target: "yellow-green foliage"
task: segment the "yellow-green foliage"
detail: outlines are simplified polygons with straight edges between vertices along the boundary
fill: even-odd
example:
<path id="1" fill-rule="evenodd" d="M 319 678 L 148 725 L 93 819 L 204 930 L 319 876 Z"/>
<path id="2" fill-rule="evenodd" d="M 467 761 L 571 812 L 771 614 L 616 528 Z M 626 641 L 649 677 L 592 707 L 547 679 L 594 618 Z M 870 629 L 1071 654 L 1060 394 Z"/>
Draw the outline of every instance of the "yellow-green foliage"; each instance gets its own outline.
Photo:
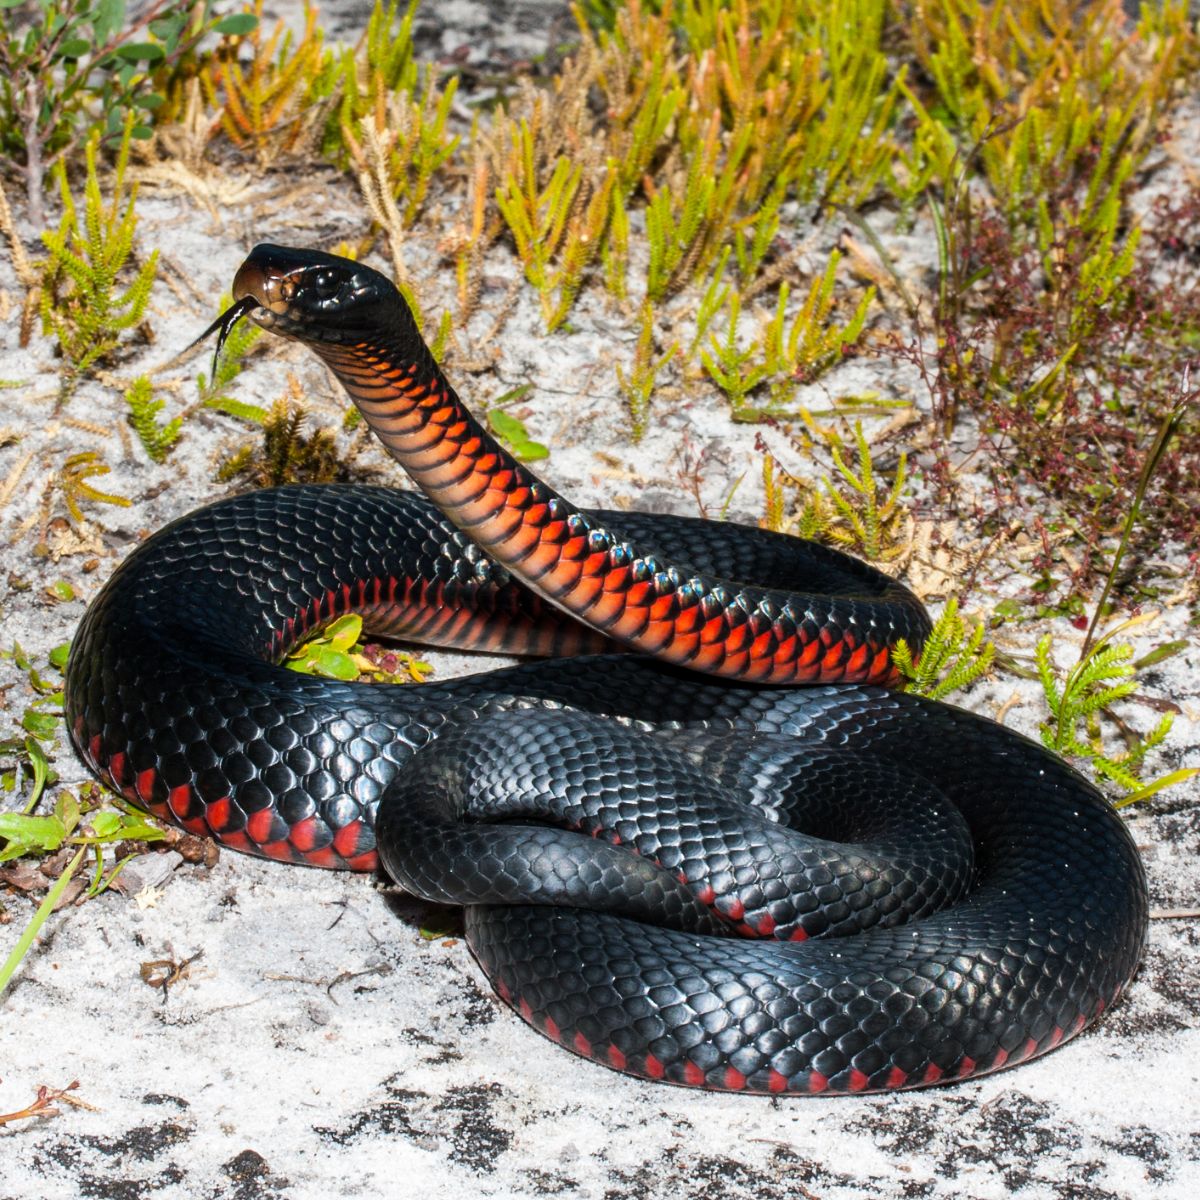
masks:
<path id="1" fill-rule="evenodd" d="M 336 67 L 338 96 L 335 113 L 326 136 L 326 150 L 336 157 L 341 155 L 347 134 L 352 135 L 359 123 L 390 95 L 397 94 L 412 97 L 418 85 L 418 69 L 413 55 L 412 26 L 418 0 L 409 0 L 397 24 L 399 0 L 376 0 L 366 28 L 357 46 L 344 51 Z"/>
<path id="2" fill-rule="evenodd" d="M 743 301 L 740 292 L 720 286 L 720 268 L 713 278 L 699 306 L 698 330 L 707 327 L 713 319 L 718 296 L 724 296 L 728 322 L 724 338 L 711 334 L 708 347 L 700 355 L 704 371 L 728 396 L 736 420 L 757 420 L 765 414 L 784 413 L 799 384 L 810 382 L 839 360 L 844 350 L 859 339 L 876 292 L 869 287 L 860 298 L 848 322 L 839 325 L 834 319 L 836 274 L 840 256 L 835 249 L 821 275 L 813 279 L 803 303 L 789 320 L 790 284 L 781 283 L 773 313 L 762 328 L 761 336 L 748 342 L 739 330 Z M 748 397 L 761 385 L 770 383 L 770 399 L 764 404 L 749 404 Z"/>
<path id="3" fill-rule="evenodd" d="M 618 362 L 616 369 L 618 384 L 629 408 L 631 437 L 634 442 L 640 441 L 646 431 L 650 400 L 659 372 L 678 353 L 678 346 L 672 345 L 664 354 L 656 356 L 654 352 L 654 311 L 648 298 L 642 306 L 640 334 L 636 346 L 634 360 L 628 373 Z"/>
<path id="4" fill-rule="evenodd" d="M 777 531 L 785 531 L 838 546 L 873 562 L 892 562 L 907 550 L 910 543 L 911 515 L 903 501 L 907 479 L 906 455 L 901 454 L 890 482 L 878 477 L 871 449 L 859 421 L 854 425 L 854 445 L 857 468 L 851 467 L 836 431 L 819 427 L 806 412 L 801 414 L 809 428 L 826 445 L 835 469 L 834 474 L 823 476 L 818 487 L 783 470 L 769 454 L 764 458 L 763 479 L 766 501 L 764 525 Z"/>
<path id="5" fill-rule="evenodd" d="M 1096 201 L 1103 190 L 1119 184 L 1125 160 L 1135 164 L 1150 146 L 1158 127 L 1157 114 L 1196 50 L 1185 3 L 1144 4 L 1139 28 L 1131 32 L 1120 0 L 1022 0 L 1018 3 L 978 0 L 937 0 L 913 6 L 905 21 L 916 58 L 934 84 L 936 108 L 916 107 L 919 124 L 939 120 L 955 135 L 961 154 L 975 149 L 994 196 L 1012 219 L 1032 224 L 1039 198 L 1077 182 Z M 945 142 L 935 134 L 927 139 L 946 167 Z"/>
<path id="6" fill-rule="evenodd" d="M 1139 775 L 1146 754 L 1164 741 L 1173 724 L 1173 714 L 1167 711 L 1144 738 L 1125 729 L 1124 752 L 1113 754 L 1104 744 L 1100 718 L 1111 715 L 1112 705 L 1135 694 L 1138 688 L 1131 644 L 1113 642 L 1116 635 L 1147 619 L 1142 616 L 1120 624 L 1088 646 L 1066 676 L 1061 678 L 1052 658 L 1052 637 L 1048 634 L 1039 641 L 1036 652 L 1036 664 L 1050 717 L 1039 727 L 1043 743 L 1058 754 L 1079 759 L 1091 769 L 1096 778 L 1119 787 L 1125 793 L 1123 803 L 1134 802 L 1200 773 L 1200 768 L 1184 768 L 1147 783 Z"/>
<path id="7" fill-rule="evenodd" d="M 109 473 L 111 468 L 104 463 L 99 453 L 94 451 L 85 451 L 68 456 L 64 461 L 58 473 L 57 483 L 70 516 L 77 522 L 83 522 L 84 516 L 81 505 L 85 502 L 102 503 L 123 507 L 130 507 L 131 499 L 99 490 L 89 480 Z"/>
<path id="8" fill-rule="evenodd" d="M 318 10 L 306 2 L 304 31 L 298 39 L 281 19 L 269 35 L 264 34 L 261 20 L 263 0 L 254 0 L 252 11 L 258 22 L 248 36 L 226 37 L 212 59 L 204 65 L 199 76 L 209 103 L 220 110 L 221 128 L 235 145 L 252 150 L 260 163 L 270 164 L 285 154 L 307 152 L 316 142 L 333 85 L 332 59 L 323 49 L 323 32 L 317 27 Z M 245 62 L 240 51 L 247 44 L 251 53 Z"/>
<path id="9" fill-rule="evenodd" d="M 44 332 L 55 335 L 72 376 L 78 376 L 116 351 L 122 334 L 141 323 L 155 277 L 158 251 L 151 252 L 122 289 L 120 285 L 133 252 L 137 220 L 135 208 L 137 185 L 126 186 L 132 118 L 126 123 L 111 184 L 110 200 L 105 204 L 97 170 L 98 132 L 87 142 L 83 214 L 78 212 L 62 160 L 57 168 L 63 212 L 58 229 L 41 235 L 49 255 L 42 268 L 40 307 Z"/>
<path id="10" fill-rule="evenodd" d="M 148 376 L 142 375 L 137 378 L 125 393 L 125 398 L 129 411 L 129 419 L 149 457 L 156 462 L 163 462 L 178 439 L 182 424 L 182 416 L 177 416 L 164 424 L 159 423 L 158 417 L 164 407 L 164 401 L 154 398 L 151 381 Z"/>
<path id="11" fill-rule="evenodd" d="M 289 381 L 289 393 L 272 404 L 261 421 L 261 437 L 257 443 L 247 443 L 220 464 L 216 478 L 221 481 L 239 480 L 255 487 L 272 487 L 295 483 L 325 483 L 344 478 L 344 465 L 339 459 L 335 440 L 331 432 L 323 428 L 305 434 L 306 410 L 294 401 L 299 394 L 299 382 L 292 377 Z"/>
<path id="12" fill-rule="evenodd" d="M 919 659 L 914 659 L 913 651 L 904 639 L 899 639 L 891 658 L 905 681 L 904 689 L 939 701 L 952 693 L 968 686 L 989 671 L 995 656 L 995 646 L 990 640 L 986 640 L 984 626 L 978 622 L 968 634 L 966 625 L 958 612 L 958 601 L 952 598 L 947 603 L 920 651 Z"/>
<path id="13" fill-rule="evenodd" d="M 396 206 L 404 227 L 412 224 L 424 204 L 432 177 L 453 155 L 461 139 L 448 135 L 446 127 L 458 82 L 452 78 L 444 89 L 438 89 L 433 71 L 427 70 L 421 95 L 379 92 L 374 111 L 360 120 L 357 137 L 350 126 L 343 127 L 343 137 L 364 191 L 377 193 L 372 208 L 382 209 L 384 196 Z"/>

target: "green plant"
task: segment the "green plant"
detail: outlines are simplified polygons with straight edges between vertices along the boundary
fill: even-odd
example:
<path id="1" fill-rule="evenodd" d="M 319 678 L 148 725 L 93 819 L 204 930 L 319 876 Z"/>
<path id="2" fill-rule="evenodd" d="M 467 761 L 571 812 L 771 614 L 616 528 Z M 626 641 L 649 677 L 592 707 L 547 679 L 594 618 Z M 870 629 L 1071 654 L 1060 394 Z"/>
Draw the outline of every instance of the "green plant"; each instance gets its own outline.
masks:
<path id="1" fill-rule="evenodd" d="M 541 169 L 534 126 L 528 118 L 508 125 L 507 147 L 500 176 L 502 182 L 495 192 L 495 202 L 513 238 L 527 281 L 538 291 L 548 333 L 562 326 L 580 290 L 584 272 L 599 254 L 613 209 L 617 172 L 614 160 L 600 165 L 573 160 L 564 154 L 558 155 L 547 170 Z"/>
<path id="2" fill-rule="evenodd" d="M 242 14 L 246 27 L 231 31 L 213 55 L 202 64 L 198 76 L 209 103 L 220 110 L 221 129 L 236 146 L 252 150 L 261 165 L 269 165 L 284 155 L 303 153 L 315 147 L 321 138 L 333 80 L 333 61 L 322 50 L 323 35 L 317 27 L 317 9 L 306 3 L 304 30 L 297 39 L 284 21 L 279 20 L 271 34 L 264 37 L 261 23 L 263 0 L 254 0 L 253 12 Z M 243 62 L 242 45 L 249 45 L 250 56 Z"/>
<path id="3" fill-rule="evenodd" d="M 995 656 L 995 645 L 986 639 L 983 623 L 977 623 L 969 634 L 965 622 L 959 614 L 957 599 L 950 598 L 921 649 L 919 658 L 915 659 L 912 650 L 905 639 L 899 639 L 892 653 L 892 661 L 905 681 L 904 690 L 939 700 L 970 685 L 989 671 Z"/>
<path id="4" fill-rule="evenodd" d="M 178 439 L 183 421 L 182 416 L 177 416 L 163 424 L 159 423 L 158 417 L 165 405 L 164 401 L 154 398 L 152 385 L 148 376 L 143 375 L 136 378 L 124 395 L 129 411 L 129 420 L 148 455 L 155 462 L 163 462 Z"/>
<path id="5" fill-rule="evenodd" d="M 0 812 L 0 862 L 18 858 L 46 856 L 65 848 L 78 847 L 74 855 L 60 873 L 0 969 L 0 995 L 4 991 L 35 938 L 59 902 L 72 879 L 90 855 L 94 857 L 94 873 L 84 895 L 89 899 L 106 891 L 135 854 L 126 854 L 107 874 L 103 849 L 132 841 L 146 843 L 163 838 L 162 830 L 149 823 L 145 815 L 117 800 L 116 809 L 105 807 L 98 788 L 81 799 L 65 789 L 56 799 L 52 814 L 33 815 L 43 793 L 39 788 L 21 813 Z"/>
<path id="6" fill-rule="evenodd" d="M 349 613 L 340 617 L 288 653 L 283 664 L 293 671 L 343 680 L 392 683 L 423 683 L 432 671 L 430 665 L 410 653 L 362 643 L 363 623 L 360 615 Z"/>
<path id="7" fill-rule="evenodd" d="M 53 885 L 0 969 L 1 994 L 40 930 L 64 894 L 72 878 L 91 854 L 95 861 L 95 871 L 85 894 L 90 898 L 106 889 L 123 869 L 127 857 L 105 874 L 104 847 L 131 840 L 152 842 L 163 834 L 118 799 L 116 812 L 104 806 L 101 789 L 91 786 L 78 797 L 65 789 L 58 794 L 51 814 L 38 816 L 35 812 L 58 777 L 50 765 L 55 743 L 62 728 L 62 678 L 70 649 L 66 643 L 49 652 L 49 672 L 40 671 L 16 642 L 11 651 L 1 652 L 25 675 L 27 685 L 34 697 L 21 716 L 22 735 L 0 741 L 0 790 L 9 793 L 29 793 L 18 811 L 0 811 L 0 862 L 29 857 L 45 857 L 70 847 L 79 847 Z"/>
<path id="8" fill-rule="evenodd" d="M 651 302 L 648 298 L 643 304 L 641 314 L 641 325 L 633 362 L 627 374 L 619 362 L 616 366 L 618 384 L 629 410 L 631 439 L 636 443 L 641 440 L 646 430 L 649 412 L 649 404 L 659 373 L 678 353 L 678 346 L 673 344 L 663 354 L 656 356 L 654 352 L 654 314 Z"/>
<path id="9" fill-rule="evenodd" d="M 892 554 L 901 536 L 908 515 L 900 500 L 907 480 L 906 455 L 901 453 L 890 487 L 880 485 L 876 479 L 871 450 L 859 421 L 853 428 L 858 471 L 851 470 L 836 441 L 829 446 L 837 476 L 823 480 L 828 498 L 836 512 L 838 520 L 826 529 L 827 537 L 860 553 L 870 561 L 884 560 Z"/>
<path id="10" fill-rule="evenodd" d="M 348 478 L 346 464 L 340 459 L 333 434 L 327 428 L 304 433 L 307 412 L 297 401 L 302 393 L 298 380 L 289 374 L 288 392 L 273 403 L 261 420 L 261 434 L 258 442 L 243 445 L 219 465 L 216 477 L 221 482 L 241 480 L 253 487 L 271 487 L 303 482 L 332 482 Z M 248 414 L 250 420 L 259 421 L 256 414 Z"/>
<path id="11" fill-rule="evenodd" d="M 107 206 L 102 196 L 97 168 L 99 134 L 93 135 L 86 146 L 86 179 L 82 220 L 68 184 L 64 161 L 57 166 L 64 212 L 58 229 L 42 234 L 49 256 L 42 271 L 41 312 L 44 332 L 53 333 L 68 364 L 67 386 L 96 363 L 106 360 L 118 347 L 122 334 L 138 325 L 143 318 L 156 274 L 158 251 L 151 252 L 121 291 L 119 281 L 132 255 L 137 222 L 136 208 L 137 184 L 127 188 L 126 176 L 133 119 L 126 119 Z"/>
<path id="12" fill-rule="evenodd" d="M 488 406 L 486 417 L 489 428 L 496 437 L 519 461 L 528 462 L 547 458 L 550 452 L 546 446 L 531 439 L 523 421 L 504 410 L 504 406 L 516 402 L 531 390 L 531 385 L 522 385 L 503 394 Z"/>
<path id="13" fill-rule="evenodd" d="M 789 322 L 790 285 L 781 283 L 774 311 L 759 337 L 745 346 L 738 330 L 743 302 L 741 294 L 733 288 L 720 288 L 721 270 L 727 256 L 723 256 L 699 306 L 697 328 L 708 328 L 723 297 L 728 314 L 727 334 L 723 340 L 711 334 L 708 349 L 700 351 L 703 368 L 729 399 L 735 420 L 753 421 L 784 414 L 799 385 L 812 381 L 834 364 L 860 337 L 876 293 L 872 286 L 861 296 L 849 321 L 842 326 L 832 319 L 836 302 L 834 290 L 840 255 L 835 249 L 821 275 L 813 279 L 803 303 Z M 770 384 L 770 400 L 765 404 L 749 404 L 748 397 L 764 383 Z"/>
<path id="14" fill-rule="evenodd" d="M 900 455 L 890 483 L 878 478 L 872 450 L 859 421 L 854 425 L 854 446 L 857 468 L 851 468 L 836 429 L 820 427 L 806 411 L 803 416 L 810 431 L 826 445 L 835 470 L 833 475 L 826 475 L 817 487 L 783 469 L 769 453 L 764 454 L 763 479 L 766 502 L 764 524 L 771 529 L 789 532 L 844 548 L 871 561 L 886 562 L 900 558 L 911 546 L 912 515 L 903 500 L 907 476 L 906 455 Z M 802 453 L 812 449 L 812 441 L 795 444 Z M 787 493 L 793 493 L 799 498 L 788 510 Z"/>
<path id="15" fill-rule="evenodd" d="M 1073 667 L 1061 679 L 1052 657 L 1052 637 L 1048 634 L 1038 642 L 1035 659 L 1050 718 L 1039 729 L 1043 743 L 1057 753 L 1084 761 L 1098 779 L 1114 784 L 1125 792 L 1119 805 L 1131 804 L 1200 773 L 1200 768 L 1182 768 L 1148 783 L 1139 776 L 1147 752 L 1162 743 L 1172 727 L 1173 713 L 1167 712 L 1144 737 L 1133 733 L 1122 725 L 1126 751 L 1114 754 L 1105 744 L 1101 728 L 1101 717 L 1108 716 L 1115 720 L 1110 709 L 1117 702 L 1135 695 L 1138 686 L 1131 644 L 1114 642 L 1113 638 L 1148 619 L 1143 616 L 1120 623 L 1086 647 Z"/>
<path id="16" fill-rule="evenodd" d="M 228 326 L 218 354 L 214 359 L 211 382 L 203 371 L 197 374 L 197 387 L 201 401 L 206 406 L 239 418 L 261 423 L 266 411 L 258 406 L 249 405 L 228 395 L 226 390 L 243 369 L 247 355 L 263 334 L 262 328 L 248 320 L 240 320 Z M 221 299 L 218 312 L 226 313 L 233 304 L 232 298 L 227 292 Z"/>
<path id="17" fill-rule="evenodd" d="M 86 451 L 67 456 L 57 474 L 57 485 L 70 516 L 77 523 L 83 521 L 82 504 L 86 501 L 128 507 L 133 503 L 130 499 L 100 490 L 87 481 L 93 478 L 109 473 L 111 468 L 103 462 L 99 453 L 94 451 Z"/>
<path id="18" fill-rule="evenodd" d="M 5 16 L 0 28 L 0 153 L 24 179 L 31 221 L 38 230 L 44 226 L 43 187 L 45 176 L 56 164 L 71 158 L 98 122 L 106 137 L 115 142 L 125 122 L 131 120 L 133 137 L 149 137 L 151 119 L 164 100 L 160 85 L 210 33 L 247 32 L 254 20 L 242 14 L 223 16 L 214 12 L 214 0 L 152 0 L 127 20 L 125 0 L 0 0 Z"/>

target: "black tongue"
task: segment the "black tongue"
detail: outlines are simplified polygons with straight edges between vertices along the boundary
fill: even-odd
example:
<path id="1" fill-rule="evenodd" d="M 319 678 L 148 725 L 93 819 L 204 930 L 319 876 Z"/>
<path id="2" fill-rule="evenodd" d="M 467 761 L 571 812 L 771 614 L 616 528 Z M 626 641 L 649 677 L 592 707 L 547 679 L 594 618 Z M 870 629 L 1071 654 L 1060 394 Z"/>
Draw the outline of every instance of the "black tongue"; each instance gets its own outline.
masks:
<path id="1" fill-rule="evenodd" d="M 213 332 L 220 330 L 213 357 L 212 372 L 215 379 L 221 351 L 234 325 L 243 317 L 260 305 L 254 297 L 247 295 L 238 300 L 217 317 L 215 321 L 187 346 L 185 353 L 211 336 Z"/>

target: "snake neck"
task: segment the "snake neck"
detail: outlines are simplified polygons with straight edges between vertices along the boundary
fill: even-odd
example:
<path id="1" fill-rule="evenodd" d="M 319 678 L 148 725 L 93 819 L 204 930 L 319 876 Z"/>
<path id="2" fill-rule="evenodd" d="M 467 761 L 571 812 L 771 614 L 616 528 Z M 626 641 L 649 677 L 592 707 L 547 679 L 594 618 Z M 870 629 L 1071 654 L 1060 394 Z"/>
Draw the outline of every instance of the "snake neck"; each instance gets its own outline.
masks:
<path id="1" fill-rule="evenodd" d="M 782 593 L 739 585 L 671 565 L 614 535 L 561 496 L 508 453 L 463 404 L 414 328 L 401 327 L 391 339 L 309 344 L 336 374 L 384 447 L 451 521 L 535 592 L 596 630 L 638 651 L 708 673 L 767 683 L 894 682 L 889 646 L 897 633 L 875 619 L 872 601 L 882 610 L 908 600 L 920 612 L 919 602 L 903 589 L 885 597 L 886 580 L 865 604 L 851 605 L 836 639 L 830 636 L 830 614 L 837 606 L 826 596 Z"/>

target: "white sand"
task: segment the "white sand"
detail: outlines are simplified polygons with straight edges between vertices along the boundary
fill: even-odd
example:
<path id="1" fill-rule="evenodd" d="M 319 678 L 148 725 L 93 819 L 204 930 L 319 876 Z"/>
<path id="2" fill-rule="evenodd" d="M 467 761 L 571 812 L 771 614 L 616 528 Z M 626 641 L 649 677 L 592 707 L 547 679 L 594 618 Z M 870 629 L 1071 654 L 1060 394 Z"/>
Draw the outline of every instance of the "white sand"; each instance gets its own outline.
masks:
<path id="1" fill-rule="evenodd" d="M 27 1105 L 38 1086 L 81 1081 L 76 1096 L 92 1108 L 66 1108 L 58 1119 L 0 1127 L 0 1198 L 71 1197 L 664 1197 L 744 1198 L 1045 1197 L 1068 1200 L 1200 1196 L 1200 937 L 1195 919 L 1155 920 L 1145 964 L 1126 997 L 1098 1028 L 1043 1060 L 979 1081 L 902 1096 L 785 1101 L 699 1094 L 630 1080 L 570 1056 L 526 1027 L 494 998 L 461 940 L 423 941 L 417 929 L 439 914 L 378 892 L 373 881 L 223 855 L 214 870 L 180 865 L 138 903 L 116 893 L 55 915 L 2 1002 L 0 1114 Z M 55 363 L 45 338 L 20 351 L 12 317 L 0 330 L 0 378 L 33 381 L 24 390 L 0 391 L 0 429 L 16 430 L 18 441 L 0 448 L 0 484 L 30 450 L 34 454 L 0 520 L 1 645 L 19 640 L 37 662 L 72 633 L 84 607 L 139 535 L 225 491 L 212 480 L 215 460 L 249 435 L 233 420 L 203 412 L 191 418 L 168 464 L 156 467 L 120 429 L 124 410 L 118 392 L 86 384 L 61 414 L 54 414 Z M 634 333 L 597 300 L 587 299 L 571 318 L 577 332 L 543 338 L 534 298 L 524 293 L 490 373 L 457 377 L 468 402 L 532 381 L 536 390 L 520 408 L 532 435 L 552 447 L 544 475 L 578 501 L 696 512 L 673 459 L 685 444 L 720 454 L 703 478 L 702 498 L 714 511 L 743 472 L 731 515 L 754 521 L 760 505 L 754 427 L 736 426 L 710 392 L 657 405 L 653 430 L 639 447 L 628 444 L 612 363 L 632 358 Z M 307 194 L 227 205 L 215 224 L 184 197 L 144 194 L 140 244 L 161 247 L 210 301 L 190 306 L 160 282 L 153 295 L 155 344 L 119 368 L 126 379 L 176 353 L 209 321 L 243 254 L 256 240 L 326 244 L 365 227 L 354 190 L 325 172 Z M 32 558 L 29 536 L 10 544 L 20 523 L 36 511 L 44 478 L 66 453 L 95 449 L 114 469 L 96 484 L 136 500 L 132 509 L 92 508 L 104 527 L 94 550 L 53 561 Z M 1147 862 L 1155 910 L 1194 909 L 1200 901 L 1200 788 L 1185 785 L 1142 807 L 1129 818 Z M 1149 673 L 1145 690 L 1184 709 L 1153 771 L 1200 762 L 1200 652 L 1179 608 L 1146 633 L 1139 650 L 1182 636 L 1190 646 Z M 235 385 L 238 397 L 262 404 L 281 392 L 286 369 L 298 373 L 321 421 L 334 423 L 343 403 L 314 359 L 273 341 Z M 962 702 L 987 714 L 1019 691 L 1008 724 L 1034 733 L 1039 712 L 1036 688 L 1007 677 L 976 689 Z M 827 383 L 831 394 L 871 389 L 904 395 L 903 373 L 860 359 Z M 142 962 L 204 954 L 164 998 L 140 980 Z M 19 672 L 0 661 L 6 723 L 14 726 L 31 697 Z M 432 309 L 440 311 L 449 282 L 417 254 L 414 263 Z M 512 263 L 502 250 L 489 263 L 484 309 L 502 296 Z M 21 899 L 5 897 L 12 923 L 0 927 L 2 958 L 32 911 Z M 82 599 L 55 605 L 42 592 L 54 579 L 70 580 Z M 63 745 L 56 764 L 66 786 L 83 782 L 84 772 Z M 166 415 L 194 402 L 194 359 Z M 20 297 L 9 262 L 0 262 L 0 288 Z M 475 21 L 485 5 L 443 5 L 441 19 L 461 8 Z M 436 656 L 441 675 L 466 668 L 455 656 Z M 255 184 L 262 195 L 293 179 L 277 175 Z M 1053 628 L 1064 647 L 1077 635 L 1061 620 Z M 94 434 L 65 424 L 66 417 L 98 423 Z M 1131 719 L 1144 728 L 1155 714 L 1135 709 Z M 453 50 L 455 30 L 432 35 Z M 373 448 L 369 460 L 396 475 Z"/>

